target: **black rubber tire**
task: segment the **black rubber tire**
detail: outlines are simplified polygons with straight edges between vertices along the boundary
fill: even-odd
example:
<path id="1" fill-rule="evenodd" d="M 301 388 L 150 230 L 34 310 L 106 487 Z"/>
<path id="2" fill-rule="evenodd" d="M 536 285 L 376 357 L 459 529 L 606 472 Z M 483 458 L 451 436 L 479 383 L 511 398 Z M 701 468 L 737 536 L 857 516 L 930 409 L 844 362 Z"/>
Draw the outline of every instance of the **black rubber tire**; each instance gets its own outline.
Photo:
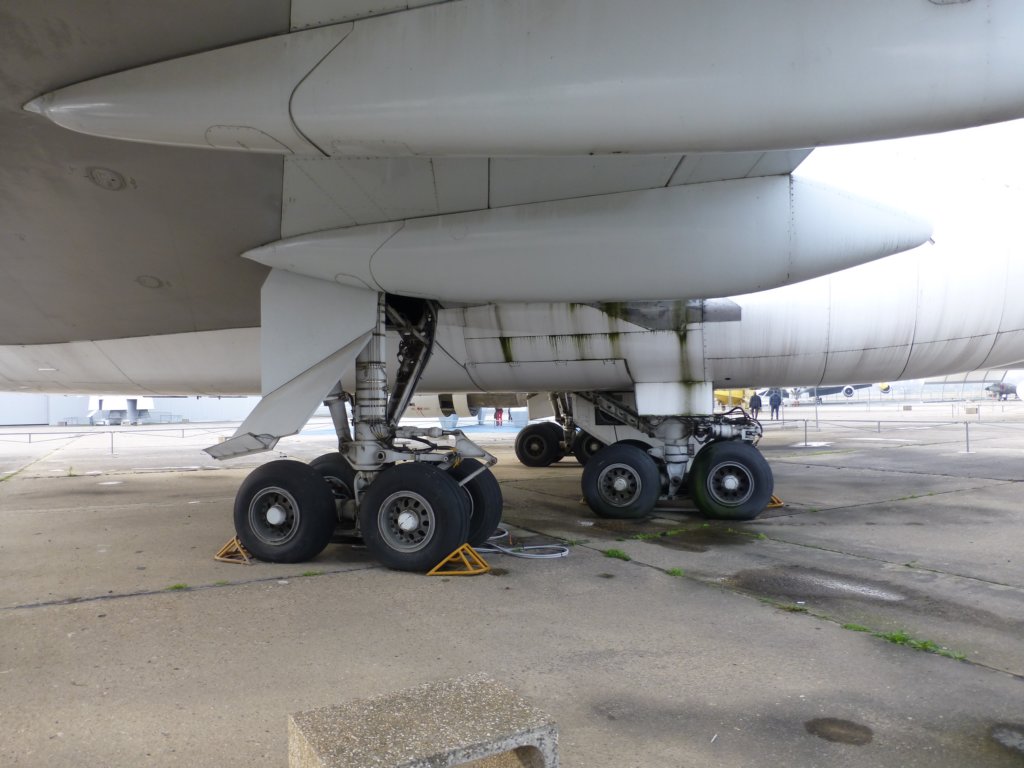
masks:
<path id="1" fill-rule="evenodd" d="M 596 438 L 580 429 L 577 433 L 573 441 L 572 448 L 572 452 L 579 464 L 585 466 L 588 462 L 605 444 Z"/>
<path id="2" fill-rule="evenodd" d="M 488 467 L 482 472 L 461 487 L 469 496 L 471 508 L 469 530 L 467 541 L 473 547 L 483 546 L 494 533 L 500 523 L 503 509 L 503 498 L 499 483 Z M 458 482 L 484 465 L 476 459 L 466 458 L 449 470 L 449 474 Z"/>
<path id="3" fill-rule="evenodd" d="M 332 452 L 318 457 L 311 461 L 309 466 L 318 471 L 327 482 L 334 496 L 336 503 L 340 505 L 355 498 L 355 478 L 356 472 L 342 455 L 338 452 Z"/>
<path id="4" fill-rule="evenodd" d="M 559 424 L 554 422 L 547 421 L 541 422 L 551 433 L 556 446 L 555 457 L 552 462 L 553 463 L 560 461 L 568 455 L 568 451 L 563 446 L 565 438 L 565 429 Z"/>
<path id="5" fill-rule="evenodd" d="M 774 488 L 772 471 L 762 454 L 751 444 L 739 441 L 717 441 L 702 448 L 695 458 L 687 475 L 687 483 L 691 497 L 698 509 L 705 517 L 724 520 L 752 520 L 764 511 L 770 501 Z"/>
<path id="6" fill-rule="evenodd" d="M 564 455 L 560 443 L 561 437 L 552 426 L 560 432 L 561 428 L 551 422 L 541 422 L 528 425 L 518 432 L 515 443 L 515 452 L 517 457 L 522 464 L 532 467 L 545 467 L 561 459 Z"/>
<path id="7" fill-rule="evenodd" d="M 385 566 L 396 570 L 424 572 L 431 569 L 468 540 L 470 513 L 468 496 L 449 474 L 430 464 L 419 462 L 405 462 L 383 470 L 362 495 L 359 507 L 360 526 L 364 542 L 370 553 Z M 413 516 L 407 522 L 414 527 L 407 531 L 400 527 L 401 519 L 407 512 Z"/>
<path id="8" fill-rule="evenodd" d="M 583 495 L 591 509 L 599 516 L 607 518 L 632 519 L 644 518 L 652 514 L 656 503 L 661 494 L 661 483 L 660 472 L 653 458 L 635 445 L 616 443 L 600 449 L 584 466 L 581 482 Z M 625 487 L 615 488 L 617 483 L 624 483 Z"/>
<path id="9" fill-rule="evenodd" d="M 308 560 L 319 554 L 331 540 L 337 520 L 336 507 L 331 490 L 318 471 L 301 462 L 289 460 L 277 460 L 258 467 L 243 481 L 234 502 L 234 522 L 237 537 L 245 548 L 258 559 L 278 563 L 295 563 Z M 284 519 L 275 524 L 267 515 L 282 515 Z"/>

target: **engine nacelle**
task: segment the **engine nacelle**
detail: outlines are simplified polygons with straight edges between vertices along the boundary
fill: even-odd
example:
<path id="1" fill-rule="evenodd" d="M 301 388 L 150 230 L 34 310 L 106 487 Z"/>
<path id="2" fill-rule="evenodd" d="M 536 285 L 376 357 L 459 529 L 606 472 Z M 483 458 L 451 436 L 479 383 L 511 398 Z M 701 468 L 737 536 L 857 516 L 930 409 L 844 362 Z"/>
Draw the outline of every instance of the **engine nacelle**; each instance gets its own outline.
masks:
<path id="1" fill-rule="evenodd" d="M 845 385 L 842 390 L 842 394 L 846 397 L 849 398 L 853 397 L 856 391 L 854 387 L 850 385 Z"/>

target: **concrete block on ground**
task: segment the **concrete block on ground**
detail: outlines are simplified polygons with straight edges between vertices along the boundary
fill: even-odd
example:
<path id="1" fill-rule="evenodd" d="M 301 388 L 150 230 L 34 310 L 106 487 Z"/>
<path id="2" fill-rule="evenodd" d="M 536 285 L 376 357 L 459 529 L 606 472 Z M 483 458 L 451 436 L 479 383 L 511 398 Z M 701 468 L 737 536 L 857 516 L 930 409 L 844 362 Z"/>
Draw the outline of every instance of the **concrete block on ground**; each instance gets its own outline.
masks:
<path id="1" fill-rule="evenodd" d="M 471 766 L 475 768 L 558 768 L 557 727 L 552 718 L 529 703 L 505 685 L 484 674 L 431 683 L 398 692 L 289 715 L 289 768 L 445 768 L 449 766 Z"/>

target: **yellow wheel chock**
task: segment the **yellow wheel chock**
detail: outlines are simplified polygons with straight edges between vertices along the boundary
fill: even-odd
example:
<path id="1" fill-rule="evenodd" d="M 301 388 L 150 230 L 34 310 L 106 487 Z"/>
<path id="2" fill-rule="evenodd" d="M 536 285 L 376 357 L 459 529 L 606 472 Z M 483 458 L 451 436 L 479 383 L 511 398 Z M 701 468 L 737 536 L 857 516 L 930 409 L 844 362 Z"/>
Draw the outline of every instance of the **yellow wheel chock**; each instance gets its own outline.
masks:
<path id="1" fill-rule="evenodd" d="M 234 537 L 218 551 L 214 557 L 215 560 L 222 562 L 246 564 L 253 564 L 253 559 L 250 553 L 246 550 L 237 537 Z"/>
<path id="2" fill-rule="evenodd" d="M 467 543 L 455 550 L 425 575 L 427 576 L 444 575 L 477 575 L 489 572 L 491 568 L 475 550 Z"/>
<path id="3" fill-rule="evenodd" d="M 772 494 L 770 501 L 766 508 L 769 509 L 783 507 L 784 503 L 782 499 L 776 495 Z"/>

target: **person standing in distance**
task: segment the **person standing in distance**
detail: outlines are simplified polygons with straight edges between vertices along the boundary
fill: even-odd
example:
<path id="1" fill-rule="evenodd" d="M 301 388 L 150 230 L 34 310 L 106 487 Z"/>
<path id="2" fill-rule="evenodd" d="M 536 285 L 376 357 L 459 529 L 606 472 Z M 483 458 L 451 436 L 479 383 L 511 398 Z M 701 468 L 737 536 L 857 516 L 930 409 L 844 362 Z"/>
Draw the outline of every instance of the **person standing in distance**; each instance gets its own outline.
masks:
<path id="1" fill-rule="evenodd" d="M 759 414 L 762 407 L 762 401 L 760 396 L 755 391 L 749 402 L 749 407 L 753 417 L 756 421 L 759 417 Z"/>

